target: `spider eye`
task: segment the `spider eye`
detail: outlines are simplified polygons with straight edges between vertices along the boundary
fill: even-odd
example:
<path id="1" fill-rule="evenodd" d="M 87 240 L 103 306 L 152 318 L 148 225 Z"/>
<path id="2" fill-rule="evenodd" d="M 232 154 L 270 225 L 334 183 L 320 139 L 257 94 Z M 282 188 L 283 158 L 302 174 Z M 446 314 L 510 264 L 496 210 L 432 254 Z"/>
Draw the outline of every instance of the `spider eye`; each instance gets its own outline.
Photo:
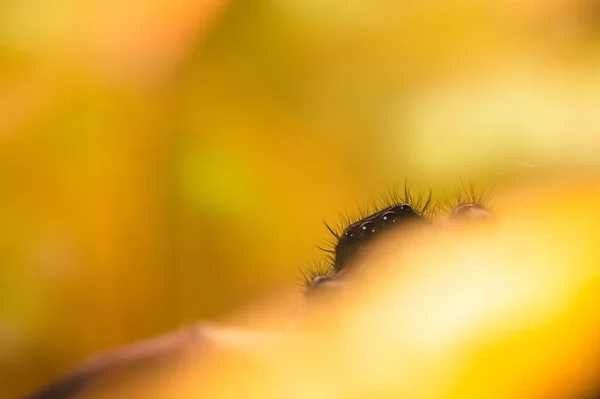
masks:
<path id="1" fill-rule="evenodd" d="M 452 219 L 469 220 L 473 220 L 486 219 L 490 217 L 490 213 L 486 209 L 479 205 L 474 203 L 467 203 L 458 206 L 452 210 L 449 216 Z"/>
<path id="2" fill-rule="evenodd" d="M 410 205 L 406 204 L 402 204 L 394 208 L 399 214 L 404 214 L 408 216 L 417 215 L 419 215 L 417 213 Z"/>
<path id="3" fill-rule="evenodd" d="M 396 212 L 392 211 L 387 211 L 381 216 L 382 226 L 386 227 L 395 223 L 396 221 L 397 216 Z"/>
<path id="4" fill-rule="evenodd" d="M 315 276 L 315 277 L 311 279 L 309 283 L 308 282 L 309 287 L 316 287 L 321 285 L 327 282 L 332 280 L 332 277 L 330 276 Z"/>
<path id="5" fill-rule="evenodd" d="M 376 224 L 371 221 L 363 223 L 360 227 L 360 231 L 361 237 L 369 237 L 369 236 L 374 234 L 377 230 Z"/>
<path id="6" fill-rule="evenodd" d="M 421 215 L 413 209 L 410 205 L 406 204 L 398 205 L 393 207 L 383 215 L 385 215 L 390 212 L 393 212 L 396 216 L 393 222 L 403 219 L 407 219 L 415 217 L 421 217 Z"/>
<path id="7" fill-rule="evenodd" d="M 316 276 L 307 283 L 306 297 L 309 301 L 318 300 L 335 295 L 339 295 L 343 293 L 345 288 L 345 284 L 335 279 L 335 275 L 319 275 L 321 276 Z"/>

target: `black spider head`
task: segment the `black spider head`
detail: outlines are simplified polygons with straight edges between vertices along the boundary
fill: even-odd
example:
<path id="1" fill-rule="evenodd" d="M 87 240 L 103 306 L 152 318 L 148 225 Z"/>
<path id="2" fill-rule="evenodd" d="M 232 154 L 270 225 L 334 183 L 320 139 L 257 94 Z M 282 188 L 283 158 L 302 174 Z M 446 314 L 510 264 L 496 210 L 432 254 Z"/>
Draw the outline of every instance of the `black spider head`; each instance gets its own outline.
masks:
<path id="1" fill-rule="evenodd" d="M 355 223 L 346 228 L 339 236 L 335 249 L 334 269 L 337 273 L 344 268 L 355 256 L 365 251 L 374 238 L 381 235 L 409 221 L 421 220 L 425 220 L 420 214 L 407 204 L 398 204 L 386 208 Z"/>

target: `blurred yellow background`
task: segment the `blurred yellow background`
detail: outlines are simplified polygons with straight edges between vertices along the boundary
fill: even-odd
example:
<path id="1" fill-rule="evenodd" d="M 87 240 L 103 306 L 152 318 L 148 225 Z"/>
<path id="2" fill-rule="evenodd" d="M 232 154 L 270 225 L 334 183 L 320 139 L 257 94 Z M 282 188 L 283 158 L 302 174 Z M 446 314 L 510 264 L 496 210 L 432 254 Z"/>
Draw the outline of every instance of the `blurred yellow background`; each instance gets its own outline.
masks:
<path id="1" fill-rule="evenodd" d="M 600 138 L 600 4 L 591 0 L 422 2 L 281 0 L 230 2 L 224 0 L 52 1 L 6 0 L 0 7 L 0 398 L 17 396 L 64 372 L 92 353 L 166 331 L 197 319 L 215 319 L 250 300 L 280 287 L 298 287 L 299 270 L 321 255 L 315 247 L 328 235 L 321 221 L 337 222 L 340 212 L 350 211 L 405 181 L 440 195 L 468 179 L 484 187 L 598 167 Z"/>

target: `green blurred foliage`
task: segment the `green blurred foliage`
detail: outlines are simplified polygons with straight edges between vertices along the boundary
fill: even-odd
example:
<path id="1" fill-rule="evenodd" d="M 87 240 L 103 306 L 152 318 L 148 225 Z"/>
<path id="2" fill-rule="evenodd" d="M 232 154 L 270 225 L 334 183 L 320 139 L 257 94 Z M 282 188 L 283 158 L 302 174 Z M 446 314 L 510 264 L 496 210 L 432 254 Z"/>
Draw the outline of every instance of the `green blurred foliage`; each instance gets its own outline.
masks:
<path id="1" fill-rule="evenodd" d="M 15 397 L 62 373 L 92 353 L 165 331 L 199 318 L 215 318 L 277 287 L 298 287 L 299 269 L 322 255 L 313 247 L 328 235 L 320 221 L 336 222 L 340 211 L 351 211 L 406 180 L 441 195 L 467 179 L 482 187 L 595 167 L 600 139 L 600 48 L 598 41 L 598 7 L 595 1 L 502 2 L 444 1 L 429 2 L 253 0 L 228 4 L 224 1 L 158 0 L 93 2 L 9 0 L 0 4 L 0 297 L 0 397 Z"/>

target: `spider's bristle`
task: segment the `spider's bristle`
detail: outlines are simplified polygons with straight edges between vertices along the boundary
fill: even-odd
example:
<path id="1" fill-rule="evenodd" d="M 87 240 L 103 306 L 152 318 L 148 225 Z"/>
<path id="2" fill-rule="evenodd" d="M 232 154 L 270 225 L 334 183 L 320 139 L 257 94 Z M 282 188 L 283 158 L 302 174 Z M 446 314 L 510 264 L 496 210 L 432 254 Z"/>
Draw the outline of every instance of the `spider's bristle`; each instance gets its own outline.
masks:
<path id="1" fill-rule="evenodd" d="M 335 254 L 335 251 L 330 249 L 323 248 L 319 246 L 316 246 L 318 249 L 324 252 L 332 254 Z"/>
<path id="2" fill-rule="evenodd" d="M 327 222 L 323 221 L 323 223 L 325 226 L 333 236 L 337 239 L 339 239 L 339 234 L 328 225 Z"/>

